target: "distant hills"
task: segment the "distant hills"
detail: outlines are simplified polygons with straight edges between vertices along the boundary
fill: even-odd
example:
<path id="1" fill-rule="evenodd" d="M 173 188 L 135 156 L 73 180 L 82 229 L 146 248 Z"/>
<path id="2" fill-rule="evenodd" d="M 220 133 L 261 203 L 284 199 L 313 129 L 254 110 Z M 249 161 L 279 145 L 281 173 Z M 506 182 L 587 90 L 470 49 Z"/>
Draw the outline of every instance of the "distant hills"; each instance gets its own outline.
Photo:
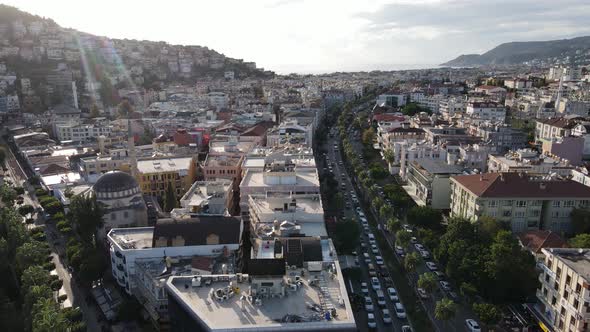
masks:
<path id="1" fill-rule="evenodd" d="M 588 62 L 590 59 L 590 36 L 583 36 L 570 39 L 543 41 L 515 42 L 504 43 L 483 54 L 469 54 L 461 55 L 450 61 L 440 64 L 443 66 L 464 67 L 494 65 L 511 65 L 529 63 L 545 64 L 558 63 L 569 63 Z"/>

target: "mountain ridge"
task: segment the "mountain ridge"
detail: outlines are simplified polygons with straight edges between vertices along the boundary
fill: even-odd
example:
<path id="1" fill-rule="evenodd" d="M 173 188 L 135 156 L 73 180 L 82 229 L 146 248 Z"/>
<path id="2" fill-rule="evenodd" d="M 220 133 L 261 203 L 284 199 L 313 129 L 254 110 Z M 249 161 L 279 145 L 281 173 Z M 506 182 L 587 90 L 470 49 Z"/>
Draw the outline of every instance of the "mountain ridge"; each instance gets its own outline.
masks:
<path id="1" fill-rule="evenodd" d="M 532 62 L 547 63 L 556 62 L 557 59 L 567 59 L 571 62 L 574 61 L 586 52 L 590 51 L 590 36 L 581 36 L 568 39 L 562 39 L 543 41 L 535 41 L 511 42 L 503 43 L 488 51 L 482 54 L 467 54 L 461 55 L 454 59 L 441 64 L 441 66 L 455 66 L 453 67 L 466 66 L 505 65 L 512 65 Z M 581 59 L 586 59 L 582 56 Z"/>

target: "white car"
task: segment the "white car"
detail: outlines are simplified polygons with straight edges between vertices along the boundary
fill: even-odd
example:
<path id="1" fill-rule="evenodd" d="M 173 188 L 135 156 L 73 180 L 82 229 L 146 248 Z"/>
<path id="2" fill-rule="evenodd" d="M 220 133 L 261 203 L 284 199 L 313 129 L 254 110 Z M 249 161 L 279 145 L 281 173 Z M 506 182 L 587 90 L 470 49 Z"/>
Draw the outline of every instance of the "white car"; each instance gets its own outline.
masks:
<path id="1" fill-rule="evenodd" d="M 374 290 L 376 291 L 381 289 L 381 287 L 379 279 L 376 277 L 372 277 L 371 280 L 371 285 L 373 289 Z"/>
<path id="2" fill-rule="evenodd" d="M 378 247 L 374 244 L 371 244 L 371 252 L 376 255 L 380 254 L 379 253 Z"/>
<path id="3" fill-rule="evenodd" d="M 440 283 L 442 289 L 446 291 L 450 291 L 451 290 L 451 286 L 449 282 L 442 280 L 438 283 Z"/>
<path id="4" fill-rule="evenodd" d="M 426 261 L 426 265 L 429 270 L 434 271 L 438 269 L 437 265 L 433 262 L 428 261 L 427 263 Z"/>
<path id="5" fill-rule="evenodd" d="M 376 264 L 380 266 L 384 265 L 384 262 L 382 257 L 380 256 L 376 256 L 375 259 Z"/>
<path id="6" fill-rule="evenodd" d="M 466 318 L 465 323 L 467 327 L 470 332 L 480 332 L 481 330 L 481 329 L 478 324 L 474 319 L 467 319 Z"/>
<path id="7" fill-rule="evenodd" d="M 406 318 L 406 314 L 404 306 L 401 303 L 397 302 L 396 302 L 394 306 L 395 308 L 396 316 L 401 319 L 402 319 Z"/>
<path id="8" fill-rule="evenodd" d="M 387 324 L 391 324 L 392 322 L 392 318 L 388 309 L 383 309 L 382 312 L 382 318 L 384 323 Z"/>
<path id="9" fill-rule="evenodd" d="M 408 325 L 403 325 L 402 328 L 402 332 L 413 332 L 411 327 Z"/>
<path id="10" fill-rule="evenodd" d="M 366 282 L 362 282 L 361 285 L 361 291 L 364 295 L 368 295 L 369 293 L 368 284 Z"/>
<path id="11" fill-rule="evenodd" d="M 365 310 L 368 312 L 373 312 L 374 310 L 374 306 L 371 297 L 367 296 L 365 296 Z"/>
<path id="12" fill-rule="evenodd" d="M 428 295 L 425 290 L 421 288 L 417 288 L 418 295 L 422 298 L 424 299 L 428 299 Z"/>
<path id="13" fill-rule="evenodd" d="M 417 249 L 415 250 L 421 251 L 425 250 L 422 244 L 418 243 L 415 243 L 414 246 Z"/>
<path id="14" fill-rule="evenodd" d="M 374 314 L 372 313 L 368 313 L 368 327 L 371 328 L 376 328 L 377 326 L 377 325 Z"/>
<path id="15" fill-rule="evenodd" d="M 430 253 L 426 250 L 421 250 L 419 251 L 421 256 L 424 258 L 430 258 Z"/>
<path id="16" fill-rule="evenodd" d="M 394 302 L 399 300 L 397 292 L 395 288 L 389 287 L 391 288 L 387 288 L 387 293 L 391 301 Z"/>

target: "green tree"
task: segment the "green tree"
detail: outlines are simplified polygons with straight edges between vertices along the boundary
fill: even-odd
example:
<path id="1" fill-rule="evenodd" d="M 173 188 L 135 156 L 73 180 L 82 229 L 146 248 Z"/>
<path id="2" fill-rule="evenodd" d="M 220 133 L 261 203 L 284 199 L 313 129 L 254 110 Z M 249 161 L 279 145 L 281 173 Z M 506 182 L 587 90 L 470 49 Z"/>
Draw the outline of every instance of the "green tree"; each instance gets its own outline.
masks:
<path id="1" fill-rule="evenodd" d="M 339 253 L 350 253 L 355 250 L 358 244 L 360 234 L 360 230 L 357 222 L 349 219 L 345 219 L 347 220 L 340 221 L 336 223 L 335 231 L 333 240 L 336 248 Z"/>
<path id="2" fill-rule="evenodd" d="M 362 142 L 366 145 L 372 145 L 375 138 L 375 130 L 371 127 L 370 127 L 363 132 L 362 137 Z"/>
<path id="3" fill-rule="evenodd" d="M 496 324 L 500 321 L 502 317 L 502 313 L 500 309 L 496 306 L 492 304 L 486 303 L 474 303 L 472 307 L 473 311 L 477 316 L 481 322 L 487 326 L 492 326 Z"/>
<path id="4" fill-rule="evenodd" d="M 164 211 L 169 212 L 173 209 L 177 207 L 178 203 L 175 191 L 173 186 L 172 183 L 168 183 L 165 194 L 164 199 Z"/>
<path id="5" fill-rule="evenodd" d="M 404 230 L 400 230 L 395 233 L 396 240 L 396 245 L 401 246 L 401 247 L 406 249 L 409 247 L 411 238 L 411 234 Z"/>
<path id="6" fill-rule="evenodd" d="M 411 208 L 408 212 L 407 219 L 408 223 L 418 226 L 431 229 L 437 229 L 441 227 L 442 217 L 441 212 L 430 207 L 424 206 L 416 206 Z"/>
<path id="7" fill-rule="evenodd" d="M 23 205 L 18 208 L 18 213 L 23 216 L 25 216 L 28 214 L 33 213 L 35 209 L 34 208 L 32 205 L 30 205 L 26 204 L 28 205 Z"/>
<path id="8" fill-rule="evenodd" d="M 427 293 L 432 294 L 432 292 L 436 289 L 437 283 L 437 277 L 431 272 L 426 272 L 428 273 L 424 273 L 419 277 L 418 282 L 418 287 L 424 289 Z"/>
<path id="9" fill-rule="evenodd" d="M 67 331 L 69 327 L 69 323 L 61 311 L 58 304 L 52 299 L 42 299 L 34 304 L 32 314 L 32 330 L 42 332 L 63 331 Z"/>
<path id="10" fill-rule="evenodd" d="M 118 116 L 120 119 L 127 118 L 133 113 L 133 107 L 129 100 L 130 99 L 124 98 L 123 99 L 119 104 L 117 107 L 118 109 Z"/>
<path id="11" fill-rule="evenodd" d="M 407 271 L 411 273 L 415 271 L 420 261 L 420 256 L 415 252 L 411 252 L 406 255 L 404 259 L 404 266 Z"/>
<path id="12" fill-rule="evenodd" d="M 391 218 L 393 214 L 393 209 L 390 205 L 386 204 L 383 204 L 379 210 L 379 215 L 381 219 L 385 220 L 389 220 L 389 218 Z"/>
<path id="13" fill-rule="evenodd" d="M 4 292 L 2 288 L 0 288 L 0 331 L 19 331 L 23 330 L 22 320 L 20 313 L 17 309 L 15 304 Z"/>
<path id="14" fill-rule="evenodd" d="M 572 238 L 568 241 L 571 248 L 590 248 L 590 234 L 586 233 L 582 234 L 579 234 Z"/>
<path id="15" fill-rule="evenodd" d="M 95 233 L 103 222 L 104 209 L 94 195 L 78 195 L 71 200 L 69 208 L 70 210 L 72 223 L 74 224 L 77 232 L 85 243 L 93 243 L 93 238 Z"/>
<path id="16" fill-rule="evenodd" d="M 390 217 L 387 222 L 387 228 L 389 232 L 396 232 L 399 230 L 400 230 L 401 225 L 400 221 L 396 218 L 394 217 Z"/>
<path id="17" fill-rule="evenodd" d="M 496 236 L 490 248 L 490 255 L 486 264 L 485 270 L 492 281 L 487 288 L 483 289 L 485 297 L 493 303 L 507 303 L 524 302 L 527 297 L 534 295 L 539 283 L 536 271 L 536 266 L 534 257 L 522 249 L 518 242 L 509 231 L 500 231 Z"/>
<path id="18" fill-rule="evenodd" d="M 17 194 L 15 190 L 11 187 L 5 183 L 0 187 L 0 198 L 3 203 L 8 206 L 13 206 L 15 201 L 17 197 Z"/>
<path id="19" fill-rule="evenodd" d="M 383 156 L 388 165 L 392 165 L 395 161 L 395 155 L 392 149 L 385 149 L 383 152 Z"/>
<path id="20" fill-rule="evenodd" d="M 495 219 L 491 217 L 487 216 L 481 216 L 478 220 L 476 224 L 478 234 L 482 237 L 484 241 L 490 243 L 501 230 L 506 230 L 506 227 L 501 223 Z"/>
<path id="21" fill-rule="evenodd" d="M 26 290 L 30 289 L 34 286 L 50 286 L 52 279 L 50 274 L 44 269 L 40 266 L 30 266 L 22 273 L 21 282 L 21 288 Z"/>
<path id="22" fill-rule="evenodd" d="M 455 303 L 451 300 L 447 298 L 444 298 L 436 302 L 435 313 L 435 318 L 442 321 L 446 323 L 448 321 L 454 317 L 456 313 L 457 307 Z"/>
<path id="23" fill-rule="evenodd" d="M 4 147 L 0 147 L 0 167 L 4 167 L 5 166 L 6 154 L 7 156 L 6 151 Z"/>
<path id="24" fill-rule="evenodd" d="M 417 232 L 418 236 L 421 240 L 422 244 L 431 249 L 431 250 L 435 250 L 438 246 L 439 245 L 440 235 L 436 234 L 433 230 L 429 229 L 422 228 L 418 228 Z"/>
<path id="25" fill-rule="evenodd" d="M 574 234 L 590 233 L 590 210 L 586 209 L 574 208 L 572 212 L 571 211 L 571 216 L 572 230 Z"/>
<path id="26" fill-rule="evenodd" d="M 17 271 L 22 272 L 32 266 L 40 265 L 48 261 L 49 257 L 49 249 L 47 244 L 43 242 L 31 241 L 32 242 L 27 242 L 18 248 L 17 248 L 15 257 L 16 267 Z"/>
<path id="27" fill-rule="evenodd" d="M 459 289 L 461 294 L 468 299 L 470 299 L 475 296 L 477 295 L 478 291 L 476 287 L 472 284 L 468 282 L 462 282 Z"/>

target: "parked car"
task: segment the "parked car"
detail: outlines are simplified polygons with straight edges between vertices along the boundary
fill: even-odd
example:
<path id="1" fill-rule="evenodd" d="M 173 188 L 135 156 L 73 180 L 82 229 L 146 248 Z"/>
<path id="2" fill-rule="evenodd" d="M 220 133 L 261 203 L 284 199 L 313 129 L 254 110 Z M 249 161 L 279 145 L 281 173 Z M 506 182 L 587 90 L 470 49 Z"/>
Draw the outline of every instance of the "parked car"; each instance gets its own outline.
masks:
<path id="1" fill-rule="evenodd" d="M 373 312 L 374 310 L 374 306 L 371 297 L 367 296 L 364 297 L 365 301 L 365 310 L 368 312 Z"/>
<path id="2" fill-rule="evenodd" d="M 411 237 L 410 239 L 410 243 L 415 244 L 417 243 L 417 238 L 415 237 Z"/>
<path id="3" fill-rule="evenodd" d="M 425 250 L 425 249 L 422 244 L 418 243 L 415 243 L 414 246 L 415 247 L 417 251 L 421 251 Z"/>
<path id="4" fill-rule="evenodd" d="M 421 288 L 417 288 L 417 291 L 420 297 L 424 299 L 428 299 L 429 297 L 425 290 Z"/>
<path id="5" fill-rule="evenodd" d="M 376 277 L 372 277 L 371 280 L 371 285 L 374 291 L 378 290 L 382 289 L 381 288 L 380 282 L 378 278 Z"/>
<path id="6" fill-rule="evenodd" d="M 426 263 L 427 268 L 432 271 L 436 271 L 438 269 L 437 265 L 434 262 L 428 261 Z"/>
<path id="7" fill-rule="evenodd" d="M 481 329 L 478 324 L 474 319 L 467 319 L 466 318 L 465 323 L 467 327 L 470 332 L 481 332 Z"/>
<path id="8" fill-rule="evenodd" d="M 368 285 L 366 282 L 362 282 L 361 285 L 361 291 L 364 295 L 368 295 L 369 292 Z"/>
<path id="9" fill-rule="evenodd" d="M 398 301 L 399 299 L 396 289 L 392 287 L 388 288 L 387 289 L 387 293 L 391 301 L 394 302 Z"/>
<path id="10" fill-rule="evenodd" d="M 450 291 L 451 290 L 451 286 L 449 282 L 443 280 L 439 281 L 440 284 L 442 289 L 446 291 Z"/>
<path id="11" fill-rule="evenodd" d="M 406 318 L 406 314 L 404 306 L 399 302 L 396 302 L 395 305 L 396 316 L 401 319 L 405 319 Z"/>
<path id="12" fill-rule="evenodd" d="M 402 332 L 413 332 L 412 328 L 408 325 L 403 325 L 402 328 Z"/>
<path id="13" fill-rule="evenodd" d="M 382 315 L 383 322 L 386 324 L 391 324 L 392 322 L 392 318 L 388 309 L 383 309 L 381 313 Z"/>
<path id="14" fill-rule="evenodd" d="M 419 251 L 421 256 L 421 257 L 426 258 L 430 258 L 430 253 L 426 250 L 421 250 Z"/>
<path id="15" fill-rule="evenodd" d="M 369 328 L 373 328 L 372 329 L 377 327 L 377 325 L 374 314 L 372 313 L 368 313 L 367 318 L 368 316 L 368 321 L 367 323 Z"/>
<path id="16" fill-rule="evenodd" d="M 403 257 L 405 256 L 405 252 L 403 248 L 400 246 L 396 246 L 395 248 L 395 252 L 398 256 Z"/>

